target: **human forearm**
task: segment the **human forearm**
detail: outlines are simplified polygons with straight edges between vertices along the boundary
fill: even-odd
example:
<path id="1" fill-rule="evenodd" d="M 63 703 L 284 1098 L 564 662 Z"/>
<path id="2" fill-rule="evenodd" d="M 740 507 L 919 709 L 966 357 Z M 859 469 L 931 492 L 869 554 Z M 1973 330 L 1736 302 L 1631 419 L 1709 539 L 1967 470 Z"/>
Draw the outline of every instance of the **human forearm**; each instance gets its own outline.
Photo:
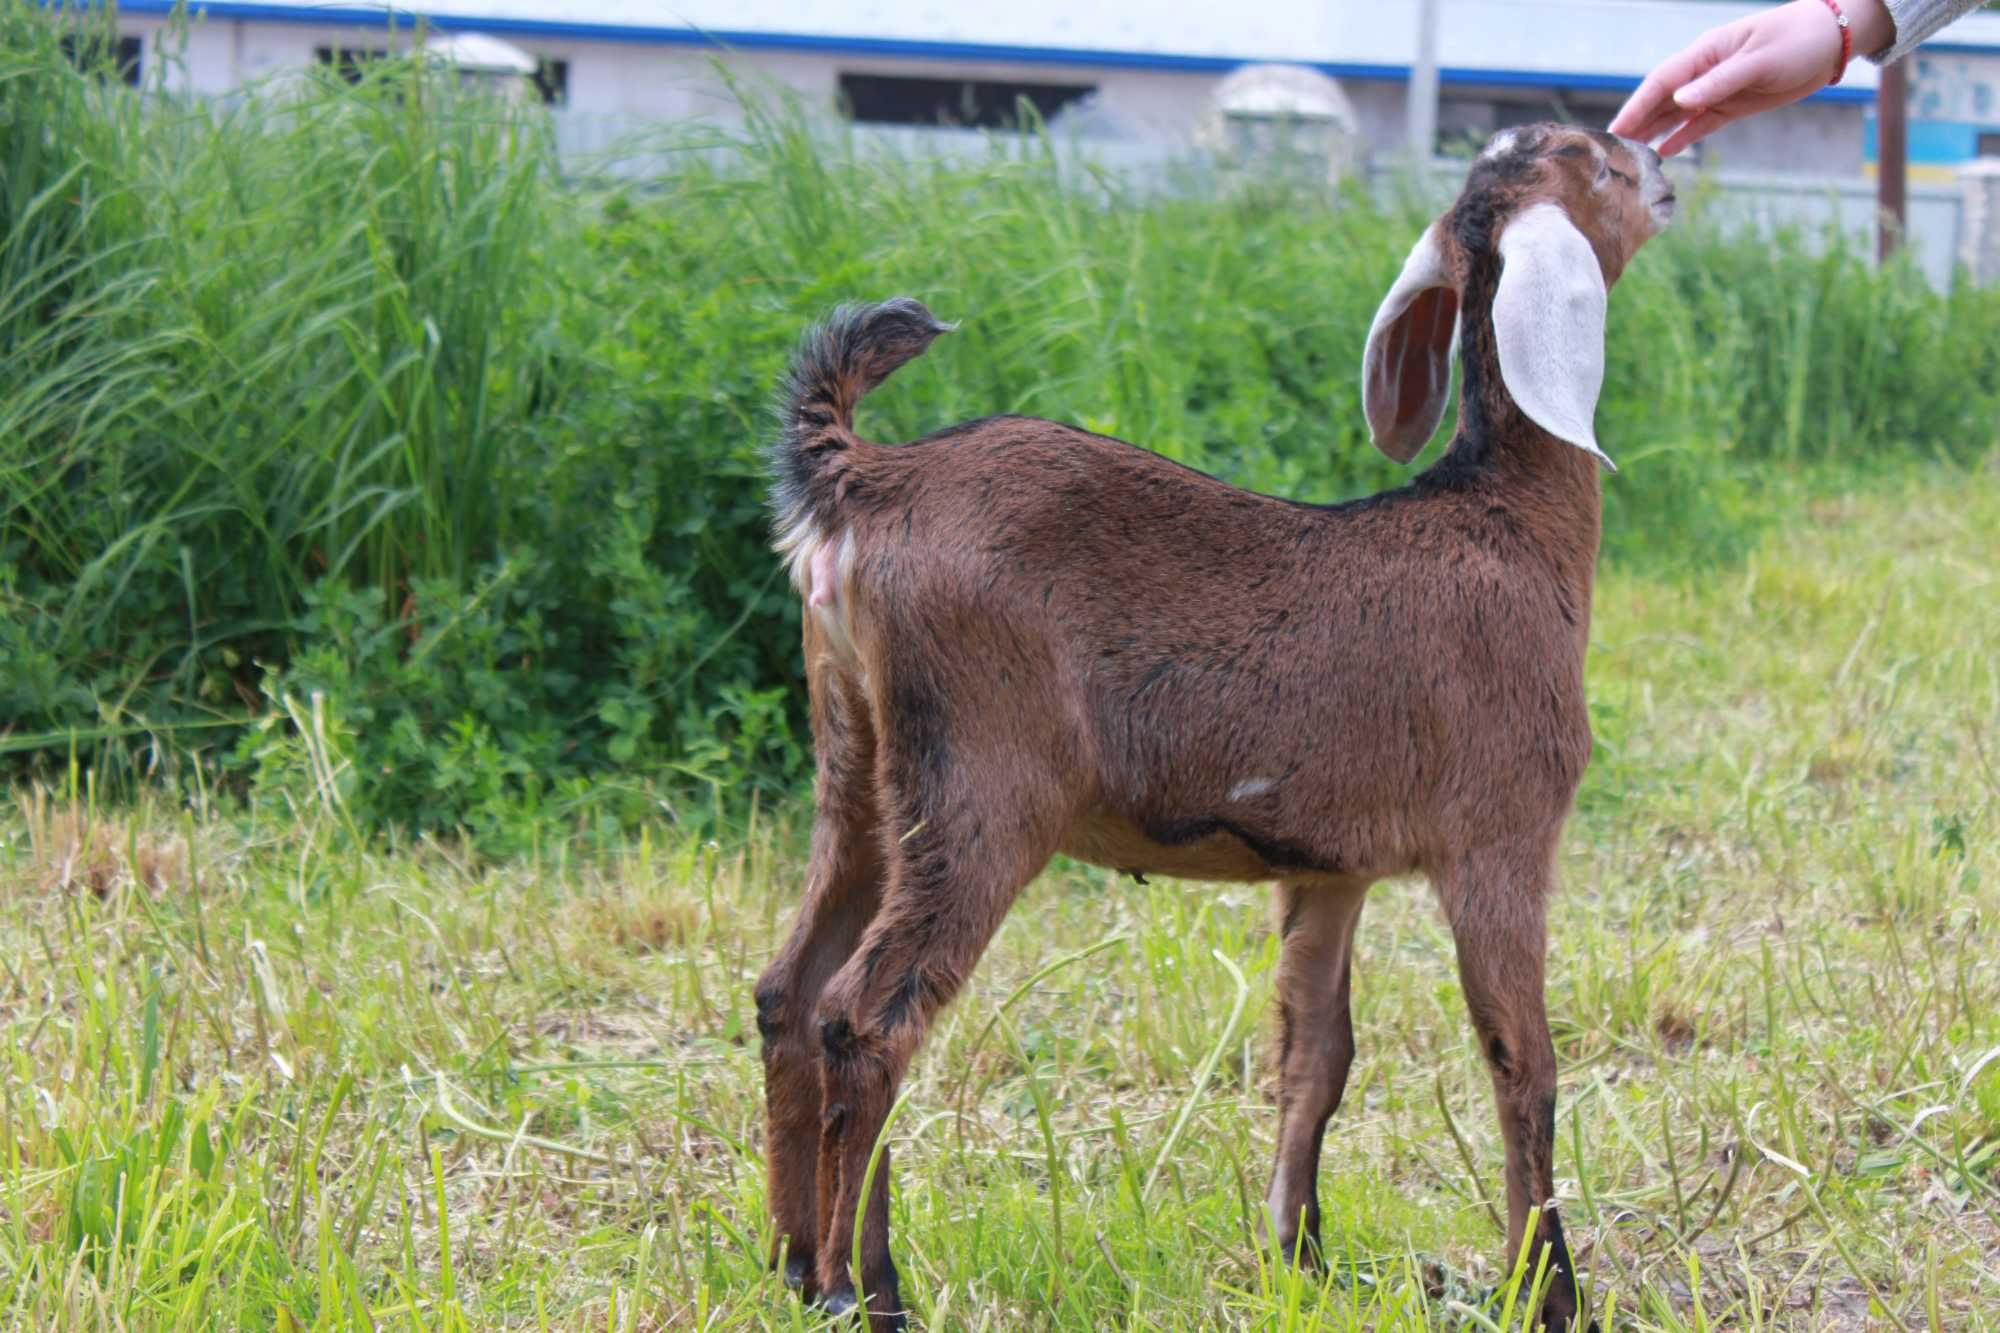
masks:
<path id="1" fill-rule="evenodd" d="M 1887 31 L 1871 32 L 1870 40 L 1864 43 L 1858 16 L 1855 21 L 1855 53 L 1885 64 L 1907 55 L 1921 43 L 1958 18 L 1980 6 L 1981 0 L 1865 0 L 1865 9 L 1879 13 Z"/>

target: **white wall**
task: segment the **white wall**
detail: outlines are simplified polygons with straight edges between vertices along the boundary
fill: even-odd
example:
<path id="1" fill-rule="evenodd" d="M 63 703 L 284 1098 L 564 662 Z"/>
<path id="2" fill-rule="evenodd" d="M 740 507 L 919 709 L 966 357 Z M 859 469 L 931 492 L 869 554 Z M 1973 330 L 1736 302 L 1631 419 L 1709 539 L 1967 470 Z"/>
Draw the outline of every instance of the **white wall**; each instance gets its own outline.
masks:
<path id="1" fill-rule="evenodd" d="M 166 61 L 168 88 L 212 96 L 314 64 L 316 47 L 343 46 L 365 49 L 392 49 L 399 41 L 381 27 L 341 26 L 233 19 L 212 19 L 196 22 L 176 33 L 164 20 L 120 17 L 119 30 L 143 37 L 142 70 L 150 80 L 159 61 Z"/>
<path id="2" fill-rule="evenodd" d="M 831 111 L 836 104 L 840 73 L 1096 84 L 1108 109 L 1138 138 L 1179 142 L 1192 130 L 1215 75 L 1067 65 L 1056 67 L 1007 62 L 845 57 L 763 49 L 729 53 L 727 65 L 746 85 L 791 93 L 813 110 Z M 569 60 L 569 106 L 575 113 L 665 119 L 734 116 L 732 97 L 716 70 L 714 53 L 688 47 L 602 42 L 524 40 L 517 43 L 533 55 Z"/>
<path id="3" fill-rule="evenodd" d="M 1815 177 L 1859 177 L 1863 163 L 1864 106 L 1852 104 L 1794 104 L 1735 123 L 1708 137 L 1700 149 L 1702 165 L 1727 170 L 1740 170 Z"/>

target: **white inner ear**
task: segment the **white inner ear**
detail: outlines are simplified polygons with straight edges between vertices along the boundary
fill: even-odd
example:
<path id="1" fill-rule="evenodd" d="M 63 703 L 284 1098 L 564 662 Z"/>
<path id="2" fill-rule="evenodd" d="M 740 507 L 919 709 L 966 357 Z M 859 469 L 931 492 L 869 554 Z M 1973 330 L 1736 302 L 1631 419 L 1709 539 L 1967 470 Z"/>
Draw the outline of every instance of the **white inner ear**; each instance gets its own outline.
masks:
<path id="1" fill-rule="evenodd" d="M 1521 212 L 1505 227 L 1496 245 L 1503 267 L 1491 307 L 1500 372 L 1507 388 L 1524 414 L 1542 428 L 1613 466 L 1595 440 L 1593 418 L 1603 378 L 1607 291 L 1601 268 L 1590 244 L 1558 205 L 1541 202 Z"/>
<path id="2" fill-rule="evenodd" d="M 1373 319 L 1364 350 L 1363 407 L 1375 443 L 1392 457 L 1406 463 L 1429 438 L 1440 419 L 1449 389 L 1449 354 L 1456 340 L 1456 302 L 1453 307 L 1453 330 L 1443 341 L 1444 351 L 1437 364 L 1425 368 L 1431 376 L 1430 392 L 1411 419 L 1397 420 L 1403 375 L 1419 370 L 1403 363 L 1412 350 L 1426 356 L 1436 340 L 1405 338 L 1395 344 L 1396 355 L 1392 357 L 1390 331 L 1419 295 L 1428 290 L 1452 286 L 1432 225 L 1420 235 Z"/>

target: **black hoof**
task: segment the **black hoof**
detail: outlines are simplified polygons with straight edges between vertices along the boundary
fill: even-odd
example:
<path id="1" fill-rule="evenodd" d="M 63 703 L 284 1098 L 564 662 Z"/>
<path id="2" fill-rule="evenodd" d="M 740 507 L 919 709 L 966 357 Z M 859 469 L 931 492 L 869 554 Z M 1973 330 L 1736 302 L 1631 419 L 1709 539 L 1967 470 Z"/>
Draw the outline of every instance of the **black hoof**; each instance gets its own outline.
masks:
<path id="1" fill-rule="evenodd" d="M 1582 1308 L 1583 1303 L 1580 1298 L 1572 1301 L 1567 1311 L 1559 1312 L 1554 1322 L 1550 1323 L 1548 1327 L 1561 1333 L 1601 1333 L 1599 1321 L 1593 1317 L 1586 1319 Z"/>
<path id="2" fill-rule="evenodd" d="M 1295 1237 L 1280 1246 L 1279 1251 L 1284 1262 L 1306 1273 L 1319 1273 L 1325 1269 L 1324 1257 L 1318 1239 L 1311 1237 Z"/>
<path id="3" fill-rule="evenodd" d="M 788 1255 L 784 1267 L 784 1280 L 787 1286 L 796 1291 L 804 1291 L 813 1280 L 814 1262 L 808 1257 L 796 1255 Z"/>
<path id="4" fill-rule="evenodd" d="M 814 1303 L 821 1312 L 836 1318 L 851 1314 L 862 1313 L 854 1293 L 851 1289 L 843 1289 L 822 1296 Z M 899 1332 L 908 1328 L 906 1312 L 899 1311 L 892 1315 L 875 1315 L 871 1321 L 877 1320 L 885 1321 L 876 1326 Z"/>

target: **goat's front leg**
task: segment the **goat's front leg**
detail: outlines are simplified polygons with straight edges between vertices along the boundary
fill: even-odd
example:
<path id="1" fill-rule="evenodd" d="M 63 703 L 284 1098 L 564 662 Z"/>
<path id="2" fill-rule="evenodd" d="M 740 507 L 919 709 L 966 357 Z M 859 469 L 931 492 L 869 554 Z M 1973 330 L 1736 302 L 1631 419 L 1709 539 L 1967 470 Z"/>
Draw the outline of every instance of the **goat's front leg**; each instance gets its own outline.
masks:
<path id="1" fill-rule="evenodd" d="M 1552 880 L 1552 852 L 1503 854 L 1477 859 L 1454 870 L 1439 885 L 1453 929 L 1463 989 L 1470 1017 L 1489 1067 L 1503 1136 L 1508 1223 L 1507 1269 L 1511 1270 L 1532 1212 L 1536 1231 L 1528 1260 L 1530 1274 L 1546 1252 L 1549 1281 L 1540 1321 L 1548 1331 L 1571 1330 L 1581 1305 L 1574 1265 L 1555 1206 L 1553 1170 L 1557 1065 L 1544 1003 L 1545 907 Z"/>
<path id="2" fill-rule="evenodd" d="M 975 814 L 967 808 L 955 815 L 938 809 L 909 821 L 894 847 L 884 904 L 849 961 L 827 985 L 818 1010 L 823 1049 L 823 1117 L 818 1168 L 819 1229 L 818 1280 L 823 1306 L 838 1313 L 858 1308 L 851 1265 L 857 1207 L 871 1155 L 905 1071 L 931 1021 L 963 984 L 1020 890 L 1053 854 L 1056 833 L 1046 822 L 1004 805 Z M 859 1272 L 866 1305 L 876 1331 L 903 1327 L 901 1291 L 888 1248 L 888 1149 L 884 1147 L 863 1217 Z M 1002 839 L 997 830 L 1017 831 Z"/>
<path id="3" fill-rule="evenodd" d="M 755 997 L 764 1061 L 767 1120 L 768 1207 L 774 1234 L 772 1263 L 783 1262 L 786 1280 L 810 1299 L 816 1294 L 817 1216 L 816 1175 L 821 1118 L 820 1041 L 814 1019 L 824 985 L 850 955 L 881 902 L 882 873 L 872 738 L 866 717 L 843 682 L 827 671 L 814 680 L 813 719 L 818 768 L 815 817 L 804 899 L 787 940 L 756 983 Z"/>
<path id="4" fill-rule="evenodd" d="M 1267 1197 L 1271 1241 L 1284 1258 L 1315 1264 L 1322 1262 L 1317 1177 L 1325 1128 L 1341 1101 L 1355 1050 L 1349 1004 L 1352 943 L 1368 884 L 1344 881 L 1280 884 L 1273 899 L 1282 943 L 1276 983 L 1279 1024 L 1280 1117 L 1276 1162 Z"/>

